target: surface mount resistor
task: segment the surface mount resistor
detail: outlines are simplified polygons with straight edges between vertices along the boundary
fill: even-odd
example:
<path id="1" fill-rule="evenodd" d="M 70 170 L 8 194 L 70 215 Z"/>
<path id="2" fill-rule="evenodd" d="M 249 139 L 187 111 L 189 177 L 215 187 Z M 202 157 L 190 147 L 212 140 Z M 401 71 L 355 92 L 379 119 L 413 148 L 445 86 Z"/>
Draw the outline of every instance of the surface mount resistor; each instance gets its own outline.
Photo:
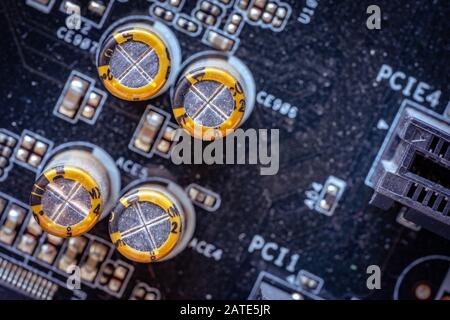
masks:
<path id="1" fill-rule="evenodd" d="M 82 100 L 88 90 L 90 83 L 84 79 L 79 77 L 75 76 L 71 79 L 70 78 L 67 90 L 63 96 L 61 104 L 58 108 L 58 112 L 71 119 L 73 119 L 77 113 L 81 105 Z"/>
<path id="2" fill-rule="evenodd" d="M 328 216 L 332 216 L 345 190 L 346 186 L 345 181 L 333 176 L 329 176 L 325 183 L 325 184 L 320 193 L 319 198 L 315 206 L 315 210 L 319 212 Z"/>
<path id="3" fill-rule="evenodd" d="M 134 140 L 134 146 L 139 149 L 146 153 L 150 152 L 151 148 L 155 142 L 159 132 L 165 121 L 164 116 L 154 111 L 150 111 L 145 115 L 145 119 L 142 124 L 142 125 L 138 131 L 135 139 Z"/>

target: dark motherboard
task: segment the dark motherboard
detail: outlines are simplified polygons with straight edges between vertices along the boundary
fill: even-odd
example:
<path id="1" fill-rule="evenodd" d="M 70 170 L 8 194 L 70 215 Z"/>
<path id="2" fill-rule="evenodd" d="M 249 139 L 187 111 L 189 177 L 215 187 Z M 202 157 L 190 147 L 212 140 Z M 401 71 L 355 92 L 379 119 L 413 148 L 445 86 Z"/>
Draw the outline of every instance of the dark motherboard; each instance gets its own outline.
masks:
<path id="1" fill-rule="evenodd" d="M 75 1 L 57 0 L 8 0 L 0 2 L 1 49 L 0 68 L 3 80 L 0 89 L 0 298 L 5 299 L 352 299 L 450 299 L 450 210 L 450 2 L 443 0 L 400 1 L 261 0 L 129 0 Z M 179 126 L 172 112 L 171 88 L 156 98 L 134 102 L 117 98 L 108 92 L 98 74 L 96 64 L 99 51 L 114 24 L 135 15 L 168 26 L 180 44 L 182 62 L 203 51 L 218 51 L 240 59 L 250 70 L 256 87 L 254 108 L 242 128 L 279 129 L 279 169 L 276 175 L 261 175 L 261 164 L 209 165 L 204 164 L 176 165 L 171 160 L 164 134 L 156 135 L 146 151 L 133 142 L 142 134 L 144 117 L 159 115 L 159 132 Z M 171 180 L 185 190 L 196 211 L 195 233 L 186 248 L 171 260 L 147 264 L 134 262 L 121 255 L 110 240 L 107 217 L 83 236 L 83 247 L 74 254 L 68 239 L 50 237 L 36 228 L 30 205 L 30 192 L 48 157 L 61 147 L 75 143 L 98 147 L 111 156 L 120 173 L 120 189 L 152 177 Z M 62 263 L 69 259 L 81 268 L 81 289 L 67 289 L 68 274 Z M 65 110 L 63 104 L 70 92 L 72 80 L 83 84 L 76 111 Z M 69 8 L 77 8 L 82 20 L 77 28 L 68 28 Z M 379 28 L 370 27 L 371 4 L 380 9 Z M 378 288 L 369 287 L 370 277 L 379 267 L 381 278 Z"/>

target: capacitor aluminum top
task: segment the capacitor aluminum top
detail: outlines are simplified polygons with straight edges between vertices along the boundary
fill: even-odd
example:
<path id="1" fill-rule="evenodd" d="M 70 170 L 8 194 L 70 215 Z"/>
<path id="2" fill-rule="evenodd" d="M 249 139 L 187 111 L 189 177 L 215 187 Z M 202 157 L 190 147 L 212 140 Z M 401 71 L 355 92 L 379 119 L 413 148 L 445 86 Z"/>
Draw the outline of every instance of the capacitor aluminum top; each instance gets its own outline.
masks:
<path id="1" fill-rule="evenodd" d="M 193 225 L 195 221 L 195 214 L 191 204 L 187 207 L 181 204 L 186 199 L 179 199 L 166 188 L 153 184 L 148 184 L 136 187 L 122 197 L 111 213 L 109 227 L 111 240 L 121 254 L 134 262 L 149 263 L 170 259 L 186 247 L 193 233 Z"/>
<path id="2" fill-rule="evenodd" d="M 97 59 L 97 66 L 99 75 L 108 91 L 115 96 L 124 100 L 135 101 L 146 100 L 161 94 L 167 89 L 174 78 L 180 64 L 181 56 L 179 44 L 172 32 L 161 23 L 146 20 L 145 22 L 139 21 L 130 22 L 115 29 L 102 43 Z"/>
<path id="3" fill-rule="evenodd" d="M 177 81 L 172 97 L 173 112 L 177 122 L 190 134 L 197 139 L 210 140 L 225 136 L 241 125 L 248 117 L 253 110 L 255 99 L 255 87 L 254 80 L 248 68 L 238 58 L 214 52 L 205 52 L 194 57 L 187 62 L 181 77 Z"/>
<path id="4" fill-rule="evenodd" d="M 34 217 L 41 227 L 50 234 L 61 237 L 75 237 L 87 232 L 104 216 L 105 207 L 114 195 L 118 193 L 119 186 L 112 187 L 110 183 L 120 177 L 113 177 L 104 164 L 110 160 L 99 159 L 90 151 L 79 149 L 69 149 L 56 154 L 45 167 L 42 173 L 36 181 L 31 191 L 30 202 Z"/>

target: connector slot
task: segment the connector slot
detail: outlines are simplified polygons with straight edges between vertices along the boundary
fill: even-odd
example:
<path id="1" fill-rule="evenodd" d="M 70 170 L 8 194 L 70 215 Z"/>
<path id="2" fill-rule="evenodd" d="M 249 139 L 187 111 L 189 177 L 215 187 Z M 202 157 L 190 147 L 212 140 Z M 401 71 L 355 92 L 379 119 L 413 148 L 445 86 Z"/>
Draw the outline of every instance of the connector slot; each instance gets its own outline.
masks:
<path id="1" fill-rule="evenodd" d="M 409 168 L 409 172 L 421 178 L 431 182 L 439 185 L 447 189 L 450 189 L 450 170 L 439 163 L 435 161 L 429 157 L 424 156 L 423 154 L 416 152 L 414 155 Z"/>

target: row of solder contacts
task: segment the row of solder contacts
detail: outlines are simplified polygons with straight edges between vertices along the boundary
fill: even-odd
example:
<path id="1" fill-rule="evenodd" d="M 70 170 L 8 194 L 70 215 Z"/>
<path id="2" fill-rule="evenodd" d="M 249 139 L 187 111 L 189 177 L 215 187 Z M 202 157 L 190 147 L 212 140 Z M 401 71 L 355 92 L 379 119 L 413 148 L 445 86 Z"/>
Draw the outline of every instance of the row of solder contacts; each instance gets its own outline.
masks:
<path id="1" fill-rule="evenodd" d="M 72 142 L 55 148 L 42 167 L 32 191 L 30 201 L 35 219 L 46 232 L 59 237 L 77 237 L 89 231 L 102 219 L 109 215 L 109 230 L 111 239 L 118 251 L 131 260 L 144 263 L 167 260 L 175 256 L 187 246 L 194 233 L 195 223 L 195 211 L 191 201 L 183 189 L 170 180 L 155 178 L 130 184 L 121 191 L 120 175 L 112 158 L 102 149 L 92 144 Z M 164 24 L 145 17 L 129 17 L 114 24 L 103 38 L 97 56 L 97 64 L 99 75 L 106 89 L 117 98 L 132 102 L 152 99 L 171 89 L 173 114 L 179 125 L 195 138 L 208 140 L 224 136 L 241 125 L 251 113 L 255 98 L 255 87 L 253 78 L 247 67 L 238 58 L 211 51 L 196 54 L 182 65 L 181 60 L 181 49 L 176 37 Z"/>

